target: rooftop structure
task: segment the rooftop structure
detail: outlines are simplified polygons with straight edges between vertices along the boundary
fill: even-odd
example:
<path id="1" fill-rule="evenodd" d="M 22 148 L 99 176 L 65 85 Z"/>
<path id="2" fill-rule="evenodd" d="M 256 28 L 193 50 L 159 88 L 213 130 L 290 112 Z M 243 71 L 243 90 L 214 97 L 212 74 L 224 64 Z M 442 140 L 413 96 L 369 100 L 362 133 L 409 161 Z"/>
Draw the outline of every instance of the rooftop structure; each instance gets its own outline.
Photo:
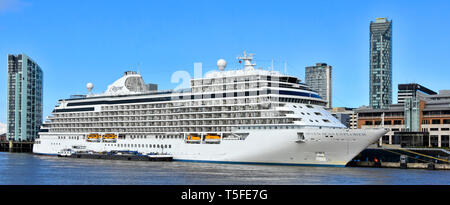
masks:
<path id="1" fill-rule="evenodd" d="M 415 83 L 412 83 L 408 84 L 399 84 L 398 87 L 397 103 L 402 104 L 404 103 L 406 98 L 417 98 L 420 100 L 425 100 L 428 96 L 432 95 L 436 95 L 437 93 L 419 84 Z"/>

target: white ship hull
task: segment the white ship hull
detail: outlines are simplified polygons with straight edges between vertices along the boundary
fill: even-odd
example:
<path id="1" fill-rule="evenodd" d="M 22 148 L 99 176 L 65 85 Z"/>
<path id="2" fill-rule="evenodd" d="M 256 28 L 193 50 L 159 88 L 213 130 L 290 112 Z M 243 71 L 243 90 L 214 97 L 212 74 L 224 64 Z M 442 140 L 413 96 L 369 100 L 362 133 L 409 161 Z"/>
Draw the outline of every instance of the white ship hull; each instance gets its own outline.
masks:
<path id="1" fill-rule="evenodd" d="M 149 89 L 139 73 L 131 71 L 125 72 L 123 76 L 110 85 L 103 94 L 91 94 L 93 84 L 88 84 L 89 95 L 59 100 L 57 105 L 42 127 L 33 149 L 34 153 L 55 155 L 69 149 L 75 151 L 81 147 L 87 152 L 131 151 L 145 154 L 154 153 L 171 155 L 174 160 L 233 163 L 252 163 L 339 166 L 344 166 L 367 146 L 376 141 L 386 133 L 385 129 L 371 130 L 350 130 L 324 108 L 327 102 L 295 76 L 290 76 L 274 71 L 268 71 L 254 68 L 255 64 L 251 62 L 253 57 L 244 53 L 243 57 L 236 58 L 244 63 L 244 70 L 224 70 L 226 63 L 223 59 L 218 61 L 219 71 L 209 72 L 202 78 L 191 79 L 190 84 L 191 88 L 186 90 L 158 91 Z"/>
<path id="2" fill-rule="evenodd" d="M 359 153 L 369 145 L 378 140 L 386 131 L 382 129 L 374 130 L 325 129 L 313 128 L 305 128 L 303 129 L 287 129 L 265 130 L 252 129 L 242 131 L 250 134 L 244 140 L 240 139 L 230 140 L 220 140 L 218 144 L 208 144 L 204 142 L 197 144 L 186 143 L 183 138 L 171 139 L 118 139 L 116 143 L 98 142 L 89 142 L 82 138 L 83 134 L 76 134 L 66 135 L 64 140 L 58 140 L 56 135 L 42 135 L 38 144 L 34 145 L 33 152 L 37 154 L 52 155 L 57 155 L 60 150 L 67 149 L 72 149 L 75 147 L 85 147 L 86 150 L 97 152 L 104 152 L 125 150 L 136 151 L 142 153 L 165 153 L 173 156 L 173 160 L 203 162 L 230 163 L 263 164 L 278 164 L 324 166 L 344 166 Z M 304 133 L 305 139 L 299 141 L 298 132 Z M 153 145 L 163 145 L 159 148 L 153 148 Z M 119 147 L 120 144 L 132 147 Z M 171 148 L 160 148 L 166 145 Z M 71 137 L 74 139 L 66 140 Z M 79 136 L 77 140 L 75 136 Z M 57 135 L 61 137 L 64 135 Z"/>

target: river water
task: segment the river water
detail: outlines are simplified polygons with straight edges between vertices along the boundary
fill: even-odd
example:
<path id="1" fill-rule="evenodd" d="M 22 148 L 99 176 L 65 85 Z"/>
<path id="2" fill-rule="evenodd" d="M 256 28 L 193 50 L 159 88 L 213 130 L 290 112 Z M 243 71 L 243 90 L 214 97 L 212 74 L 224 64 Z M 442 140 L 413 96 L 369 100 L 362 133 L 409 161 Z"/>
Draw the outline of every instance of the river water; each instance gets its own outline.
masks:
<path id="1" fill-rule="evenodd" d="M 45 156 L 22 153 L 14 153 L 0 152 L 0 185 L 439 185 L 450 185 L 450 171 L 440 170 L 369 168 L 346 167 L 342 168 L 318 167 L 291 166 L 249 165 L 181 162 L 119 161 L 113 160 L 62 158 L 51 156 Z"/>

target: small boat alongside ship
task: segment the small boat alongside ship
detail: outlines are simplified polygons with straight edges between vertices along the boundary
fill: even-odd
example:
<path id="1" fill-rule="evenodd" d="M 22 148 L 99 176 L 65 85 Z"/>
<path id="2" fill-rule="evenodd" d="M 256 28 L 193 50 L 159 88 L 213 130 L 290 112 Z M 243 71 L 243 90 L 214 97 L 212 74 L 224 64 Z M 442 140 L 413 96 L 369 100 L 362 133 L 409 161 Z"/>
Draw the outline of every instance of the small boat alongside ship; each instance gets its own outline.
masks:
<path id="1" fill-rule="evenodd" d="M 103 152 L 97 152 L 90 150 L 81 151 L 77 152 L 71 149 L 64 149 L 59 152 L 57 156 L 60 157 L 82 158 L 93 159 L 121 160 L 142 161 L 172 161 L 172 155 L 165 153 L 140 153 L 136 151 L 124 150 L 119 151 Z"/>

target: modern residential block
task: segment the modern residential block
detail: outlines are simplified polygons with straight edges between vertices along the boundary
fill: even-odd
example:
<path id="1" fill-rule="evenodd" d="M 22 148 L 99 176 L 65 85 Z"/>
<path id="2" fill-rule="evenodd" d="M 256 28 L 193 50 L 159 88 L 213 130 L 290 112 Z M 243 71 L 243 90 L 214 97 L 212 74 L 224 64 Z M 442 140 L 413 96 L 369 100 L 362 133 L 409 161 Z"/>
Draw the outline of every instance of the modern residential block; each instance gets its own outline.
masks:
<path id="1" fill-rule="evenodd" d="M 392 104 L 392 21 L 388 21 L 387 18 L 377 18 L 375 22 L 370 22 L 370 93 L 370 107 L 377 109 L 378 108 L 385 108 Z"/>
<path id="2" fill-rule="evenodd" d="M 7 139 L 19 141 L 32 140 L 36 138 L 42 122 L 43 108 L 43 73 L 38 64 L 29 57 L 24 54 L 17 55 L 8 55 L 8 63 L 7 100 L 8 104 L 7 109 Z"/>
<path id="3" fill-rule="evenodd" d="M 325 63 L 316 63 L 316 66 L 309 66 L 305 68 L 305 83 L 310 86 L 311 89 L 317 92 L 321 97 L 323 99 L 327 100 L 327 104 L 326 107 L 328 108 L 332 108 L 332 66 L 330 66 Z"/>

